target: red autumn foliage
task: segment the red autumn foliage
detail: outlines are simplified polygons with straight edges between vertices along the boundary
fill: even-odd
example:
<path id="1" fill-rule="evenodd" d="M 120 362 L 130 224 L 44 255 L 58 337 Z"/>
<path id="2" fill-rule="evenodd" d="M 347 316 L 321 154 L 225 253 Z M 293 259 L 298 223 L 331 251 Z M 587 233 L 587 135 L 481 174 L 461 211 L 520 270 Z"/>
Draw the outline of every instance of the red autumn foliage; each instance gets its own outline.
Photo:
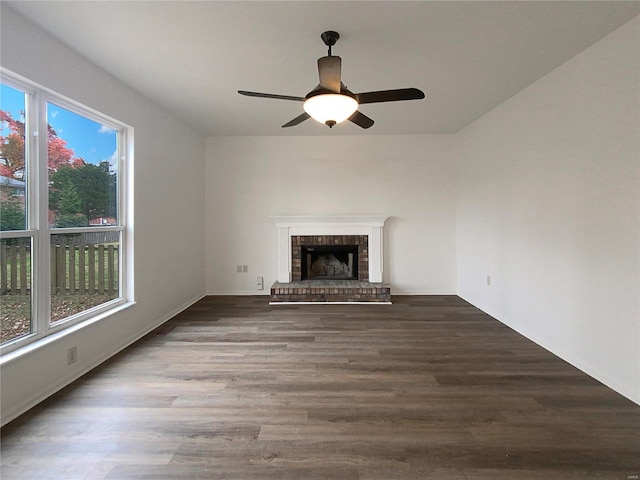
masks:
<path id="1" fill-rule="evenodd" d="M 22 178 L 24 174 L 24 136 L 25 128 L 24 123 L 13 119 L 9 113 L 0 109 L 0 123 L 2 127 L 7 126 L 10 132 L 7 136 L 0 135 L 0 174 L 7 177 L 14 178 Z"/>
<path id="2" fill-rule="evenodd" d="M 23 179 L 25 167 L 25 123 L 14 119 L 9 112 L 0 110 L 0 132 L 8 129 L 9 133 L 5 135 L 0 134 L 0 175 L 16 179 Z M 85 164 L 83 159 L 75 156 L 74 151 L 67 147 L 67 142 L 58 136 L 54 129 L 48 124 L 47 140 L 48 150 L 48 169 L 55 172 L 61 165 L 68 165 L 75 168 Z"/>

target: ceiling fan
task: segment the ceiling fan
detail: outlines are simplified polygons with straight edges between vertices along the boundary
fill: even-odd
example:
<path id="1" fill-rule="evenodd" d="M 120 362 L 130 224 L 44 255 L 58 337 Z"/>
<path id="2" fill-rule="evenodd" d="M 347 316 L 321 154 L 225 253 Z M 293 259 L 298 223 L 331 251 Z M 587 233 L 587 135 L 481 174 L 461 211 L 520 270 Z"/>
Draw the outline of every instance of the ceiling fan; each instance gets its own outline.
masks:
<path id="1" fill-rule="evenodd" d="M 295 126 L 311 117 L 331 128 L 338 123 L 348 120 L 365 129 L 369 128 L 375 123 L 372 119 L 358 111 L 358 106 L 364 104 L 422 99 L 426 96 L 422 91 L 416 88 L 408 88 L 357 93 L 353 93 L 341 82 L 341 57 L 332 55 L 332 47 L 340 37 L 336 31 L 326 31 L 321 34 L 321 38 L 328 48 L 328 56 L 318 58 L 319 84 L 304 97 L 263 93 L 239 90 L 238 93 L 247 96 L 304 102 L 303 107 L 305 112 L 282 126 L 283 128 Z"/>

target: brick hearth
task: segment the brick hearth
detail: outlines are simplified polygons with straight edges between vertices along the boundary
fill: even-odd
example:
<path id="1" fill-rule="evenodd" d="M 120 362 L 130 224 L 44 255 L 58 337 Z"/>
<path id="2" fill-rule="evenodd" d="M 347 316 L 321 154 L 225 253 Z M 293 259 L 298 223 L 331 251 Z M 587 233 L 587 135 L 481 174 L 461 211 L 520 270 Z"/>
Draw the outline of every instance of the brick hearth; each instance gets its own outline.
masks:
<path id="1" fill-rule="evenodd" d="M 271 288 L 271 303 L 298 303 L 302 302 L 317 303 L 391 303 L 390 285 L 352 280 L 306 280 L 287 283 L 275 282 Z"/>

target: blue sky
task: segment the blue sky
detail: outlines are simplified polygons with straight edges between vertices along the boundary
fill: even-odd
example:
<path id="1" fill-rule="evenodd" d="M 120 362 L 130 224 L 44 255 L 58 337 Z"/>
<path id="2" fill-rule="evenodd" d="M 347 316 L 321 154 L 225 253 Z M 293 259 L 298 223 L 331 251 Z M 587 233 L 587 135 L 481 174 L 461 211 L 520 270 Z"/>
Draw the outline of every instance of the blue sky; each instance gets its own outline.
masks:
<path id="1" fill-rule="evenodd" d="M 111 165 L 115 165 L 116 141 L 116 134 L 114 130 L 109 129 L 94 121 L 76 114 L 54 104 L 48 104 L 47 113 L 48 121 L 60 138 L 64 139 L 67 143 L 67 147 L 74 151 L 76 157 L 82 158 L 88 163 L 96 164 L 107 159 Z M 22 119 L 20 112 L 24 110 L 24 93 L 2 84 L 0 88 L 0 109 L 10 112 L 14 119 Z M 3 130 L 3 134 L 8 133 Z"/>

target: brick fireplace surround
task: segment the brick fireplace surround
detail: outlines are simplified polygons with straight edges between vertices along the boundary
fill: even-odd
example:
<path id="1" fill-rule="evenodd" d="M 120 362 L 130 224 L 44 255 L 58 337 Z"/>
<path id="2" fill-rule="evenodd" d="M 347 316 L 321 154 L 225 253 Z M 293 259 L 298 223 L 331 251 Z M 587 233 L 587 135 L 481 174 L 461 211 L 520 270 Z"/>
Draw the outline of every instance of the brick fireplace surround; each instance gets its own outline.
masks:
<path id="1" fill-rule="evenodd" d="M 278 231 L 278 279 L 271 288 L 271 304 L 300 303 L 391 303 L 389 285 L 382 282 L 383 260 L 383 251 L 382 244 L 385 216 L 298 216 L 274 217 Z M 333 246 L 335 245 L 348 246 L 358 246 L 358 280 L 302 280 L 302 246 Z"/>
<path id="2" fill-rule="evenodd" d="M 357 280 L 365 282 L 369 281 L 368 254 L 368 236 L 364 235 L 330 235 L 308 236 L 296 235 L 291 237 L 291 271 L 292 281 L 302 281 L 302 246 L 332 246 L 336 245 L 345 246 L 358 246 L 358 251 L 357 261 L 358 263 L 358 276 Z"/>

